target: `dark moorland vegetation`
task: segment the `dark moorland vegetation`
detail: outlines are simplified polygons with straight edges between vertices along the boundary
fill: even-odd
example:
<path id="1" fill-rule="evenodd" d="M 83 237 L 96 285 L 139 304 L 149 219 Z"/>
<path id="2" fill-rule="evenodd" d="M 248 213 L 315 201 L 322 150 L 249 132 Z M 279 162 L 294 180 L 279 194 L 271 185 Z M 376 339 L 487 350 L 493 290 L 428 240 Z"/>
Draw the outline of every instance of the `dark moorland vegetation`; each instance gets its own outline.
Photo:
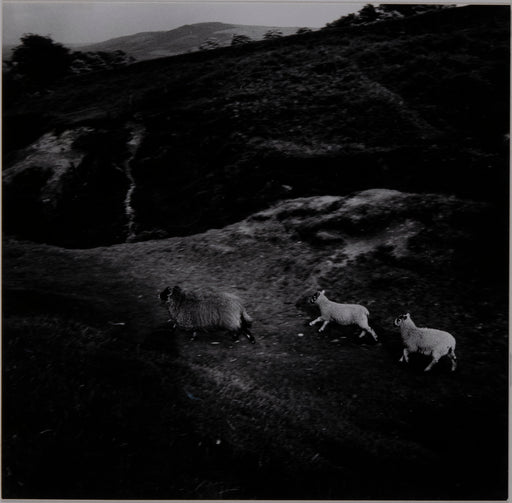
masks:
<path id="1" fill-rule="evenodd" d="M 4 96 L 6 101 L 26 99 L 27 95 L 34 94 L 38 95 L 66 76 L 81 74 L 101 70 L 117 68 L 133 62 L 133 58 L 128 56 L 121 50 L 110 52 L 100 51 L 92 52 L 72 51 L 61 44 L 54 42 L 51 37 L 34 34 L 25 34 L 21 39 L 21 44 L 12 48 L 12 54 L 3 61 L 3 76 Z"/>
<path id="2" fill-rule="evenodd" d="M 126 240 L 126 220 L 122 217 L 126 185 L 118 182 L 118 167 L 127 161 L 135 183 L 132 200 L 135 217 L 133 234 L 141 236 L 185 235 L 231 223 L 281 198 L 326 193 L 343 194 L 372 185 L 417 191 L 441 191 L 469 197 L 506 200 L 504 191 L 497 198 L 496 189 L 506 189 L 508 168 L 509 29 L 506 5 L 447 9 L 377 23 L 334 28 L 288 37 L 139 63 L 109 72 L 94 73 L 67 79 L 42 96 L 4 102 L 4 168 L 16 163 L 22 149 L 46 132 L 62 133 L 85 125 L 95 129 L 73 147 L 82 152 L 82 162 L 62 180 L 53 198 L 58 209 L 54 211 L 42 202 L 46 176 L 32 166 L 19 183 L 14 175 L 4 204 L 8 217 L 4 222 L 6 230 L 31 239 L 72 246 L 104 244 Z M 131 158 L 125 138 L 140 130 L 141 146 Z M 27 202 L 16 187 L 25 185 L 28 176 L 33 193 Z M 39 218 L 27 222 L 21 209 L 28 203 Z M 90 203 L 91 197 L 103 217 L 97 216 Z M 89 181 L 80 191 L 76 187 L 84 177 Z M 110 229 L 101 224 L 110 221 Z"/>
<path id="3" fill-rule="evenodd" d="M 321 30 L 172 57 L 61 77 L 38 87 L 4 88 L 3 128 L 2 441 L 2 498 L 143 499 L 276 499 L 507 500 L 508 493 L 508 214 L 510 10 L 508 6 L 475 6 L 410 10 L 400 5 L 401 12 L 366 7 L 357 15 L 336 20 Z M 157 292 L 176 283 L 188 288 L 216 287 L 241 295 L 254 322 L 255 345 L 234 341 L 225 333 L 170 331 L 167 312 L 157 303 Z M 408 365 L 398 364 L 402 345 L 393 318 L 408 311 L 419 325 L 449 330 L 456 338 L 459 367 L 453 374 L 442 360 L 429 375 L 423 372 L 428 358 L 416 354 Z M 320 287 L 334 300 L 367 305 L 380 342 L 357 337 L 358 330 L 332 325 L 320 336 L 307 323 L 319 314 L 305 299 Z"/>

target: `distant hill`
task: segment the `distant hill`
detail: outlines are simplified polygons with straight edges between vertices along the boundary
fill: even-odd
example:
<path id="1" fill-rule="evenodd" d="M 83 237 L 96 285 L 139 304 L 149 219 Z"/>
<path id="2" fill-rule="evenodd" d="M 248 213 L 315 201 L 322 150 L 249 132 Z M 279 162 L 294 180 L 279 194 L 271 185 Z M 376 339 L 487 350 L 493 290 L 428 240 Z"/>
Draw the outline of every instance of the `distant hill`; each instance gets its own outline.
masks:
<path id="1" fill-rule="evenodd" d="M 239 25 L 216 22 L 207 22 L 181 26 L 169 31 L 142 32 L 132 35 L 114 38 L 103 42 L 79 47 L 84 51 L 110 51 L 121 50 L 139 60 L 143 60 L 176 55 L 198 50 L 201 44 L 209 39 L 215 39 L 220 46 L 230 45 L 233 35 L 244 35 L 249 37 L 253 40 L 261 40 L 269 30 L 279 30 L 284 36 L 296 33 L 299 27 L 282 27 Z"/>

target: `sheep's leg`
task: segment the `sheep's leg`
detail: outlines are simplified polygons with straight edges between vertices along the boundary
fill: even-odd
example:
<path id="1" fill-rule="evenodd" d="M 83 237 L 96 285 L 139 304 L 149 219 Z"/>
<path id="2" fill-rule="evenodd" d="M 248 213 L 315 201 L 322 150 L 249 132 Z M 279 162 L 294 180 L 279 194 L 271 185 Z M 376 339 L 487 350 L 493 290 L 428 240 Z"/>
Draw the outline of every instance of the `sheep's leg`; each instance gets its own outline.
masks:
<path id="1" fill-rule="evenodd" d="M 359 338 L 361 338 L 367 333 L 368 333 L 372 336 L 375 341 L 378 341 L 377 335 L 373 329 L 367 324 L 362 326 L 361 325 L 362 331 L 359 336 Z"/>
<path id="2" fill-rule="evenodd" d="M 435 355 L 432 356 L 432 360 L 430 363 L 424 370 L 424 372 L 426 372 L 430 371 L 435 364 L 439 361 L 439 356 Z"/>
<path id="3" fill-rule="evenodd" d="M 255 343 L 255 339 L 247 328 L 240 330 L 238 330 L 231 332 L 232 339 L 235 341 L 239 340 L 241 334 L 247 337 L 249 341 L 253 344 Z"/>
<path id="4" fill-rule="evenodd" d="M 321 316 L 317 318 L 309 323 L 309 326 L 312 326 L 322 321 L 324 321 L 322 317 Z"/>
<path id="5" fill-rule="evenodd" d="M 255 343 L 255 339 L 251 333 L 247 328 L 246 328 L 242 330 L 242 333 L 247 337 L 251 344 L 253 344 Z"/>
<path id="6" fill-rule="evenodd" d="M 329 320 L 325 320 L 322 325 L 318 331 L 319 333 L 324 331 L 325 328 L 329 322 Z"/>
<path id="7" fill-rule="evenodd" d="M 455 354 L 452 349 L 448 355 L 451 361 L 451 371 L 455 371 L 457 366 L 457 359 Z"/>
<path id="8" fill-rule="evenodd" d="M 378 341 L 378 339 L 377 335 L 373 329 L 369 326 L 368 325 L 369 332 L 372 336 L 375 341 Z"/>
<path id="9" fill-rule="evenodd" d="M 402 356 L 399 361 L 402 362 L 404 362 L 404 360 L 407 364 L 409 361 L 409 351 L 406 347 L 405 349 L 404 347 Z"/>

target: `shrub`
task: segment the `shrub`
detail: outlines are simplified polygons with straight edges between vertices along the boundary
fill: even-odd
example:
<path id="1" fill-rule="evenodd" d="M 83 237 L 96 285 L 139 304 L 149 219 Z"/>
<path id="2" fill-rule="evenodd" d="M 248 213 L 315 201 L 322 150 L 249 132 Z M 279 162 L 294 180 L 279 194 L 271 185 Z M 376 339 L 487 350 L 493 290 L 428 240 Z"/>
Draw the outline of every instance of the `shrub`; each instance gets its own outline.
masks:
<path id="1" fill-rule="evenodd" d="M 231 45 L 234 46 L 246 44 L 252 41 L 252 39 L 248 36 L 239 34 L 235 34 L 232 36 Z"/>
<path id="2" fill-rule="evenodd" d="M 309 33 L 313 31 L 311 28 L 305 27 L 300 27 L 296 32 L 296 34 L 300 35 L 301 34 Z"/>
<path id="3" fill-rule="evenodd" d="M 269 30 L 265 33 L 263 38 L 266 40 L 272 40 L 277 38 L 281 38 L 283 35 L 283 33 L 282 32 L 278 30 L 272 29 L 273 30 Z"/>
<path id="4" fill-rule="evenodd" d="M 9 63 L 11 69 L 14 73 L 38 88 L 44 88 L 59 78 L 69 73 L 71 62 L 70 50 L 59 44 L 54 42 L 50 37 L 46 37 L 34 34 L 25 34 L 21 39 L 21 44 L 13 49 L 12 57 Z"/>
<path id="5" fill-rule="evenodd" d="M 209 50 L 214 49 L 220 46 L 219 41 L 215 38 L 209 38 L 200 45 L 199 48 L 201 50 Z"/>

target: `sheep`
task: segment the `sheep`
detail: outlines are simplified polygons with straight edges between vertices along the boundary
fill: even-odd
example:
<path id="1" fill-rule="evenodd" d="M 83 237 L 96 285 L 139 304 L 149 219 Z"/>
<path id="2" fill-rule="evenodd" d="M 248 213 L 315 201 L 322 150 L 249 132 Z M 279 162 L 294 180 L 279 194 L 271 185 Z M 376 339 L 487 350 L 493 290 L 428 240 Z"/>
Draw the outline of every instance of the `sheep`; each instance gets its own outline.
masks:
<path id="1" fill-rule="evenodd" d="M 186 292 L 177 285 L 173 289 L 166 287 L 159 295 L 160 301 L 166 305 L 171 317 L 170 321 L 176 326 L 185 329 L 225 329 L 232 333 L 236 339 L 241 333 L 246 336 L 253 345 L 256 341 L 249 330 L 252 321 L 239 298 L 233 294 L 222 292 L 204 292 L 198 293 Z"/>
<path id="2" fill-rule="evenodd" d="M 397 317 L 394 321 L 394 325 L 400 327 L 401 335 L 404 346 L 403 353 L 400 362 L 409 362 L 409 353 L 418 353 L 431 356 L 432 360 L 424 370 L 426 372 L 430 371 L 435 364 L 445 355 L 451 360 L 451 371 L 455 370 L 457 365 L 455 352 L 456 342 L 455 338 L 448 332 L 429 328 L 421 328 L 417 327 L 411 318 L 409 313 Z"/>
<path id="3" fill-rule="evenodd" d="M 373 329 L 369 326 L 368 322 L 369 312 L 367 308 L 361 305 L 355 304 L 342 304 L 331 301 L 325 296 L 325 290 L 320 290 L 310 297 L 309 302 L 318 305 L 320 309 L 321 315 L 317 318 L 311 321 L 308 325 L 312 326 L 322 321 L 323 323 L 318 332 L 322 332 L 329 322 L 333 321 L 341 325 L 349 325 L 354 324 L 359 326 L 363 330 L 358 337 L 362 337 L 367 333 L 371 334 L 374 340 L 378 340 L 377 335 Z"/>

